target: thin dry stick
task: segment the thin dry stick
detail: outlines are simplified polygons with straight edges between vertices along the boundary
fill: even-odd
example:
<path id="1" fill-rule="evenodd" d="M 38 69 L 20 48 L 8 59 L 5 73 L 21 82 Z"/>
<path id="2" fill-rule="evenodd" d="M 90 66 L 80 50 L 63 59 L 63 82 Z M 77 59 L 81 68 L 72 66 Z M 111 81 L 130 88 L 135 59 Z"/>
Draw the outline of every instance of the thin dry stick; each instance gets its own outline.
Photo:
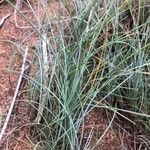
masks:
<path id="1" fill-rule="evenodd" d="M 14 11 L 13 15 L 14 15 L 15 26 L 20 29 L 29 29 L 33 27 L 25 26 L 19 26 L 17 20 L 17 12 L 20 12 L 20 10 L 23 6 L 23 1 L 21 0 L 16 0 L 15 8 Z M 25 11 L 24 13 L 28 12 L 29 11 Z"/>
<path id="2" fill-rule="evenodd" d="M 25 65 L 27 57 L 28 52 L 28 48 L 26 48 L 24 56 L 22 65 L 21 70 L 21 71 L 18 81 L 16 89 L 14 94 L 13 99 L 10 106 L 7 116 L 1 131 L 0 134 L 0 142 L 2 140 L 3 136 L 5 133 L 5 131 L 7 127 L 9 120 L 11 116 L 14 105 L 17 97 L 18 93 L 21 83 L 25 69 Z"/>
<path id="3" fill-rule="evenodd" d="M 7 14 L 7 15 L 3 17 L 0 21 L 0 27 L 2 27 L 2 26 L 7 18 L 8 18 L 13 14 Z"/>
<path id="4" fill-rule="evenodd" d="M 0 0 L 0 4 L 1 3 L 5 0 Z"/>

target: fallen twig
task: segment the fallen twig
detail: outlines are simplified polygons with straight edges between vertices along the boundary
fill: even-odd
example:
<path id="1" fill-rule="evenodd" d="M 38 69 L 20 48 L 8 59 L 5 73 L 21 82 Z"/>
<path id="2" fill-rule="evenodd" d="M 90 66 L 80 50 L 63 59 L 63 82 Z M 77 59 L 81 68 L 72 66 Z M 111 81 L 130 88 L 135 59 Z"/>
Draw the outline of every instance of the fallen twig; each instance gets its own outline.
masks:
<path id="1" fill-rule="evenodd" d="M 5 133 L 5 131 L 7 127 L 8 123 L 12 113 L 12 111 L 14 107 L 15 102 L 18 95 L 18 92 L 20 88 L 21 83 L 25 69 L 26 65 L 25 66 L 28 52 L 28 48 L 26 48 L 24 56 L 22 65 L 21 70 L 21 71 L 18 81 L 15 92 L 13 98 L 13 99 L 10 106 L 7 116 L 1 131 L 0 134 L 0 142 L 2 140 L 3 136 Z"/>
<path id="2" fill-rule="evenodd" d="M 0 4 L 1 3 L 5 0 L 0 0 Z"/>
<path id="3" fill-rule="evenodd" d="M 0 27 L 4 24 L 5 20 L 13 14 L 7 14 L 7 15 L 3 17 L 0 21 Z"/>
<path id="4" fill-rule="evenodd" d="M 18 22 L 17 21 L 17 12 L 20 12 L 21 14 L 20 10 L 23 6 L 23 2 L 20 0 L 16 0 L 15 8 L 14 11 L 13 15 L 14 15 L 15 26 L 20 29 L 29 29 L 33 27 L 25 26 L 19 26 Z M 24 13 L 28 12 L 29 11 L 25 11 Z"/>

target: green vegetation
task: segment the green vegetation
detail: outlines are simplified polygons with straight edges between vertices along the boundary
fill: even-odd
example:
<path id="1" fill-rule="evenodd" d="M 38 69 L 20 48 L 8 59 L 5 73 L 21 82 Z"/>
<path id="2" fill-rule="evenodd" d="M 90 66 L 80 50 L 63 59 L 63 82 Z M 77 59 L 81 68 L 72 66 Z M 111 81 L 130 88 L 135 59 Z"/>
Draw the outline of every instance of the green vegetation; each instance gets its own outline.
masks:
<path id="1" fill-rule="evenodd" d="M 39 140 L 38 145 L 44 144 L 46 150 L 72 150 L 81 149 L 82 145 L 82 131 L 79 136 L 79 131 L 84 125 L 84 118 L 89 112 L 95 108 L 104 109 L 108 110 L 115 115 L 111 123 L 113 122 L 115 117 L 120 116 L 125 119 L 125 123 L 130 122 L 137 124 L 142 124 L 143 129 L 142 133 L 144 138 L 150 131 L 150 63 L 150 19 L 148 9 L 148 4 L 143 1 L 134 4 L 129 1 L 120 2 L 117 6 L 116 1 L 101 4 L 98 0 L 78 0 L 75 2 L 62 2 L 59 4 L 64 6 L 66 16 L 58 16 L 53 20 L 46 14 L 46 20 L 42 30 L 37 29 L 40 34 L 40 43 L 37 43 L 34 62 L 33 63 L 34 77 L 29 77 L 30 87 L 30 94 L 35 110 L 42 113 L 42 119 L 39 119 L 40 125 L 34 125 L 33 140 Z M 52 22 L 55 27 L 55 32 L 52 30 L 49 38 L 47 27 L 53 27 Z M 44 103 L 44 109 L 42 112 L 42 103 Z M 145 140 L 145 145 L 150 142 Z M 88 137 L 92 136 L 90 132 Z M 41 107 L 40 112 L 38 107 Z M 45 5 L 45 12 L 47 10 Z"/>

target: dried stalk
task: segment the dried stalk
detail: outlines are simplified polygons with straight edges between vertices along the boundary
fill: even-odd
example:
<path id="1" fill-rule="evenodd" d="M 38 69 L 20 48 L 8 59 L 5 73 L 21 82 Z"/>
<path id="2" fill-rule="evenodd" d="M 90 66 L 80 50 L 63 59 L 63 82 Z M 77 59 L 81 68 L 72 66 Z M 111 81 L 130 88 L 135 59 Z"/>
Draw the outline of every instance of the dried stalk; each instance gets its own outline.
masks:
<path id="1" fill-rule="evenodd" d="M 11 103 L 7 116 L 1 131 L 0 134 L 0 142 L 2 140 L 3 136 L 5 133 L 5 131 L 7 127 L 9 121 L 14 107 L 14 105 L 16 101 L 20 87 L 23 77 L 23 75 L 25 70 L 26 64 L 25 66 L 26 63 L 28 51 L 28 48 L 26 48 L 24 56 L 22 65 L 21 70 L 21 71 L 18 81 L 15 91 L 12 102 Z"/>
<path id="2" fill-rule="evenodd" d="M 2 26 L 6 20 L 8 18 L 13 14 L 7 14 L 7 15 L 3 17 L 0 21 L 0 27 L 2 27 Z"/>

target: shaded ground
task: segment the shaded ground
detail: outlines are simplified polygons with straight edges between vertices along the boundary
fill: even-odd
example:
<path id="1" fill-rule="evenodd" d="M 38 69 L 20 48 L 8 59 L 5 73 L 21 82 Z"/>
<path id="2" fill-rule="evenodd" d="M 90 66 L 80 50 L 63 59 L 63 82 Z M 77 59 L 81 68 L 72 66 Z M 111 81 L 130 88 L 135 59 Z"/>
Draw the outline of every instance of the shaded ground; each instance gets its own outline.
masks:
<path id="1" fill-rule="evenodd" d="M 112 117 L 113 119 L 112 113 L 109 113 L 107 117 L 107 114 L 108 112 L 104 110 L 100 110 L 95 108 L 85 117 L 85 122 L 81 132 L 82 132 L 83 136 L 82 138 L 83 146 L 87 145 L 87 148 L 85 149 L 92 149 L 92 147 L 96 145 L 96 147 L 95 148 L 99 150 L 118 150 L 133 149 L 129 146 L 132 146 L 133 148 L 132 141 L 129 140 L 133 140 L 133 139 L 130 133 L 126 130 L 120 127 L 122 126 L 115 124 L 115 120 L 114 119 L 111 123 Z M 91 132 L 92 137 L 91 139 L 89 132 L 90 134 Z M 88 145 L 89 141 L 91 141 L 90 144 L 89 143 Z"/>

